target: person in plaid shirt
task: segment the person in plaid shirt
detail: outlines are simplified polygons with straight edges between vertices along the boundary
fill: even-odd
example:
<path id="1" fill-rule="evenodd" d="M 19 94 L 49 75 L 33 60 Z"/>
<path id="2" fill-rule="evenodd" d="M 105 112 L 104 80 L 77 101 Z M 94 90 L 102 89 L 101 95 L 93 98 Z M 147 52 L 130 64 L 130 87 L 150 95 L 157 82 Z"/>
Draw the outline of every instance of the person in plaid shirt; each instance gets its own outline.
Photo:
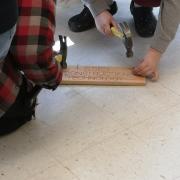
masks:
<path id="1" fill-rule="evenodd" d="M 37 1 L 29 0 L 18 0 L 19 15 L 16 32 L 14 37 L 8 54 L 6 58 L 0 62 L 0 135 L 3 135 L 12 131 L 13 131 L 31 119 L 34 113 L 35 109 L 35 99 L 28 98 L 28 95 L 32 89 L 34 85 L 39 85 L 46 88 L 53 89 L 58 86 L 62 78 L 62 71 L 55 62 L 53 56 L 52 46 L 54 42 L 55 20 L 55 10 L 56 0 L 35 0 Z"/>

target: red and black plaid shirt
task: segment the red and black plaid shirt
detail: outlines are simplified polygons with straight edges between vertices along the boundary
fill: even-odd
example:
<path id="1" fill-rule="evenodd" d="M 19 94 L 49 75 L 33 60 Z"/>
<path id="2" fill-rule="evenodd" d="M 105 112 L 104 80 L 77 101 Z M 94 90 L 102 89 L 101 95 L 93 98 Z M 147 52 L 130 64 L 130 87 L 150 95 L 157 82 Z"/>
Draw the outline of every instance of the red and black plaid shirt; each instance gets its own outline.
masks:
<path id="1" fill-rule="evenodd" d="M 55 0 L 18 0 L 19 12 L 19 17 L 17 25 L 17 30 L 10 49 L 9 53 L 7 57 L 4 61 L 0 62 L 0 118 L 15 101 L 21 85 L 22 81 L 22 71 L 25 77 L 36 84 L 41 85 L 55 86 L 55 85 L 59 84 L 62 78 L 62 73 L 56 64 L 53 59 L 53 55 L 52 46 L 54 42 L 55 20 Z"/>

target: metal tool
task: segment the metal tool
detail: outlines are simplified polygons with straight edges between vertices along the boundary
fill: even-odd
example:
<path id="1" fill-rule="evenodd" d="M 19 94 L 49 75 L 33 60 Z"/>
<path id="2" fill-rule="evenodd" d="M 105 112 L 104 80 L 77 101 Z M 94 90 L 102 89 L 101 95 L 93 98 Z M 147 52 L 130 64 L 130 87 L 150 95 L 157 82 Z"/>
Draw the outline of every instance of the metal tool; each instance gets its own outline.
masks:
<path id="1" fill-rule="evenodd" d="M 66 38 L 67 40 L 66 36 L 63 36 L 59 35 L 60 44 L 60 48 L 61 47 L 59 52 L 55 57 L 56 62 L 60 65 L 61 65 L 62 68 L 65 69 L 67 68 L 67 61 L 66 63 L 67 55 L 67 42 Z"/>
<path id="2" fill-rule="evenodd" d="M 67 55 L 67 40 L 66 36 L 63 36 L 59 35 L 60 45 L 61 46 L 59 54 L 63 57 L 62 58 L 61 65 L 63 69 L 66 69 L 67 67 L 67 61 L 66 63 Z"/>
<path id="3" fill-rule="evenodd" d="M 132 57 L 133 55 L 133 50 L 132 52 L 133 45 L 132 34 L 128 25 L 126 22 L 122 22 L 124 23 L 119 23 L 119 29 L 114 28 L 116 27 L 111 27 L 111 30 L 114 36 L 118 37 L 123 40 L 123 42 L 125 46 L 127 53 L 126 51 L 126 56 L 128 57 Z"/>

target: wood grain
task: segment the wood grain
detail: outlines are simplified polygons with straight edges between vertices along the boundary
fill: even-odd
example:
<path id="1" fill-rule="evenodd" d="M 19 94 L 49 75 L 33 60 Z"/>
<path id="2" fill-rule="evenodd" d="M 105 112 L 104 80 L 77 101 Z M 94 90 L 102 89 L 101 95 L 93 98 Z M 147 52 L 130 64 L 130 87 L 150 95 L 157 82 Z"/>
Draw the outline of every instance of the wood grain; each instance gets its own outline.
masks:
<path id="1" fill-rule="evenodd" d="M 68 68 L 63 70 L 63 78 L 61 84 L 66 85 L 100 85 L 119 86 L 141 86 L 146 84 L 146 81 L 144 77 L 142 77 L 136 76 L 132 74 L 131 68 L 119 67 L 107 67 L 87 66 L 82 67 L 75 66 L 69 66 Z"/>

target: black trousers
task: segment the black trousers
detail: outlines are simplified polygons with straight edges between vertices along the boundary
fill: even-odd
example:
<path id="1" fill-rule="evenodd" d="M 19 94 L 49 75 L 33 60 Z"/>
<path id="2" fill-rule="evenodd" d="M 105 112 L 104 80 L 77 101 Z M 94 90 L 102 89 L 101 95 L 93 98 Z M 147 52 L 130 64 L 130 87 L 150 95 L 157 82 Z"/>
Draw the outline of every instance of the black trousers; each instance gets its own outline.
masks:
<path id="1" fill-rule="evenodd" d="M 8 110 L 0 119 L 0 135 L 5 135 L 9 133 L 14 131 L 20 127 L 28 121 L 30 121 L 35 113 L 35 106 L 36 104 L 35 99 L 30 99 L 28 95 L 29 95 L 28 91 L 27 90 L 27 82 L 25 78 L 23 78 L 23 82 L 21 86 L 20 90 L 15 102 L 14 103 Z"/>

